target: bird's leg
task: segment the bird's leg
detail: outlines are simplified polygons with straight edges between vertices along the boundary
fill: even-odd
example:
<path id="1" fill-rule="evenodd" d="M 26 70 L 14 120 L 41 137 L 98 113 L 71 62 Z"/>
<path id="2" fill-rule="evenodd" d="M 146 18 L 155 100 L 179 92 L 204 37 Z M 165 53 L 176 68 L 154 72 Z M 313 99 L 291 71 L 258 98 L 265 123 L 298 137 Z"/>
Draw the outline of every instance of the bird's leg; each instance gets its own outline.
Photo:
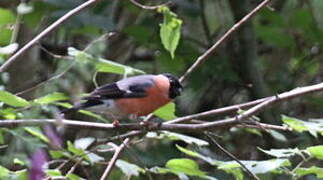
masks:
<path id="1" fill-rule="evenodd" d="M 116 127 L 120 126 L 120 122 L 119 121 L 113 114 L 114 113 L 108 112 L 107 111 L 107 115 L 111 117 L 113 121 L 112 124 L 115 128 Z"/>

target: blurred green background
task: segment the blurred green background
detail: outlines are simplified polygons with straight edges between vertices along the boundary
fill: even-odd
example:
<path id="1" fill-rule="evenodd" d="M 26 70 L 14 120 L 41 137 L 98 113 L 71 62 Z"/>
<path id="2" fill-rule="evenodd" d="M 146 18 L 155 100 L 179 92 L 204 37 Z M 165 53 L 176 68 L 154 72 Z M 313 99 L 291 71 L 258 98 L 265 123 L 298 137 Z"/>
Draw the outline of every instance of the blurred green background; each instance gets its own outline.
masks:
<path id="1" fill-rule="evenodd" d="M 171 0 L 170 9 L 182 22 L 179 41 L 173 59 L 161 42 L 160 27 L 164 20 L 163 15 L 155 10 L 145 10 L 126 0 L 101 0 L 65 22 L 25 53 L 5 72 L 0 74 L 0 89 L 8 91 L 30 101 L 57 92 L 55 103 L 43 103 L 29 107 L 21 108 L 0 104 L 0 119 L 54 118 L 61 106 L 56 100 L 73 103 L 85 93 L 89 92 L 99 85 L 115 81 L 125 77 L 120 73 L 105 73 L 114 71 L 112 67 L 100 64 L 99 58 L 126 65 L 125 72 L 131 74 L 141 73 L 137 69 L 150 74 L 169 72 L 180 77 L 188 68 L 232 26 L 262 1 L 254 0 Z M 287 91 L 299 87 L 322 82 L 323 0 L 276 0 L 259 12 L 219 47 L 213 55 L 184 81 L 185 89 L 183 95 L 176 100 L 176 116 L 182 116 L 253 100 Z M 56 20 L 84 1 L 78 0 L 0 0 L 0 64 L 5 62 L 14 47 L 3 48 L 17 42 L 20 48 Z M 239 159 L 246 160 L 265 160 L 271 157 L 257 149 L 281 149 L 296 148 L 302 149 L 322 143 L 322 137 L 307 133 L 267 131 L 252 129 L 227 127 L 213 131 L 219 143 Z M 218 160 L 232 160 L 212 144 L 203 147 L 167 137 L 159 138 L 137 138 L 140 142 L 126 149 L 122 159 L 146 169 L 156 166 L 162 167 L 173 158 L 189 158 L 176 148 L 175 143 Z M 38 147 L 49 147 L 36 136 L 22 128 L 15 129 L 0 129 L 0 142 L 3 146 L 0 150 L 0 165 L 13 171 L 23 169 L 29 165 L 12 163 L 16 157 L 27 164 L 29 155 Z M 287 101 L 268 109 L 258 116 L 261 122 L 278 125 L 282 124 L 281 114 L 305 120 L 311 118 L 322 118 L 323 99 L 320 92 Z M 291 167 L 282 167 L 280 174 L 277 169 L 261 174 L 262 179 L 296 179 L 303 176 L 292 171 L 295 166 L 303 160 L 299 157 L 291 158 Z M 214 165 L 193 158 L 208 175 L 220 179 L 239 179 L 241 171 L 236 170 L 232 172 L 216 169 Z M 113 133 L 65 129 L 62 133 L 64 142 L 84 137 L 104 137 L 117 135 Z M 80 177 L 91 179 L 98 179 L 106 166 L 99 164 L 91 164 L 89 169 L 78 167 L 75 173 Z M 132 179 L 184 179 L 179 175 L 147 172 Z M 110 179 L 128 179 L 121 169 L 115 168 Z M 69 118 L 90 121 L 101 121 L 91 116 L 77 114 Z M 202 120 L 212 121 L 235 115 L 234 113 L 205 118 Z M 323 166 L 319 159 L 306 163 L 301 167 Z M 83 57 L 79 54 L 71 58 L 73 48 L 87 52 Z M 168 1 L 147 1 L 139 2 L 148 5 L 158 5 Z M 185 134 L 209 141 L 198 133 Z M 112 153 L 99 153 L 108 161 Z M 42 85 L 26 92 L 22 92 L 44 81 Z M 304 179 L 315 179 L 316 175 L 306 175 Z M 193 175 L 192 179 L 208 178 L 204 176 Z M 63 174 L 71 167 L 67 166 L 61 170 Z M 319 134 L 323 131 L 315 129 Z M 51 168 L 56 169 L 55 163 Z"/>

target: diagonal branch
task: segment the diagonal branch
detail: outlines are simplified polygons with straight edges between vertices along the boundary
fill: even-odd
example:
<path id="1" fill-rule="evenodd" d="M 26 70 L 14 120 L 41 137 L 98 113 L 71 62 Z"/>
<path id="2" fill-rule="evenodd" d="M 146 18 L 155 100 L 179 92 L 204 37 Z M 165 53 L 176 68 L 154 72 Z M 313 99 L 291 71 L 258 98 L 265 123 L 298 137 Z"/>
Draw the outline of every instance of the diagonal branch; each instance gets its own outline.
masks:
<path id="1" fill-rule="evenodd" d="M 115 152 L 108 165 L 100 179 L 100 180 L 104 180 L 107 179 L 119 156 L 125 148 L 129 142 L 130 140 L 130 138 L 128 138 L 124 140 L 121 145 L 118 146 L 115 150 Z"/>
<path id="2" fill-rule="evenodd" d="M 180 79 L 180 82 L 183 82 L 188 75 L 193 72 L 196 68 L 207 60 L 215 51 L 220 45 L 230 37 L 230 35 L 239 29 L 239 27 L 251 18 L 260 10 L 268 4 L 271 0 L 265 0 L 261 3 L 249 13 L 245 16 L 238 22 L 227 31 L 215 44 L 204 53 L 200 56 L 197 59 L 191 67 L 184 73 Z"/>
<path id="3" fill-rule="evenodd" d="M 51 32 L 55 29 L 65 21 L 82 10 L 96 2 L 100 0 L 89 0 L 85 2 L 67 13 L 52 24 L 40 33 L 34 38 L 30 41 L 17 52 L 6 61 L 0 68 L 0 72 L 4 72 L 13 62 L 17 60 L 17 58 L 34 45 L 41 39 Z"/>
<path id="4" fill-rule="evenodd" d="M 288 100 L 292 98 L 302 96 L 314 92 L 323 91 L 323 82 L 318 84 L 299 88 L 274 96 L 270 97 L 261 103 L 253 107 L 241 114 L 235 117 L 216 121 L 199 124 L 172 124 L 168 122 L 161 124 L 150 124 L 149 126 L 143 125 L 137 123 L 133 124 L 121 124 L 117 126 L 111 124 L 92 122 L 88 122 L 69 120 L 61 120 L 61 122 L 64 126 L 74 128 L 78 128 L 98 130 L 116 130 L 120 131 L 124 130 L 128 131 L 129 130 L 154 131 L 163 130 L 173 131 L 196 132 L 217 128 L 225 126 L 230 126 L 240 124 L 242 120 L 244 120 L 261 111 L 267 107 L 275 103 Z M 16 127 L 20 125 L 25 126 L 37 126 L 47 124 L 52 124 L 54 125 L 58 123 L 56 119 L 30 119 L 28 120 L 4 120 L 0 121 L 0 127 L 7 127 L 12 128 Z M 290 130 L 287 127 L 286 130 Z M 132 132 L 135 134 L 138 132 Z M 211 113 L 207 115 L 211 115 Z"/>

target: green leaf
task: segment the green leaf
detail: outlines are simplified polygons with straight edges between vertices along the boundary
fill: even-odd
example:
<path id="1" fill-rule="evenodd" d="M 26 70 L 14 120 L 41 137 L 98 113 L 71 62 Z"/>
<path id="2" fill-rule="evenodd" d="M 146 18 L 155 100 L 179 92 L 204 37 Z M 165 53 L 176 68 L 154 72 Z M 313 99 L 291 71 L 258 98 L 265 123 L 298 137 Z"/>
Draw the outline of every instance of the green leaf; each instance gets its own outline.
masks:
<path id="1" fill-rule="evenodd" d="M 66 175 L 66 179 L 67 178 L 70 180 L 85 180 L 85 179 L 80 177 L 77 175 L 73 173 L 70 173 Z"/>
<path id="2" fill-rule="evenodd" d="M 194 161 L 190 159 L 185 158 L 182 158 L 178 159 L 173 159 L 169 160 L 166 164 L 166 167 L 172 170 L 173 172 L 178 173 L 184 173 L 191 176 L 205 176 L 206 174 L 206 173 L 200 170 L 198 164 Z"/>
<path id="3" fill-rule="evenodd" d="M 51 177 L 56 177 L 54 178 L 62 177 L 62 174 L 59 170 L 55 169 L 48 169 L 47 171 L 46 169 L 46 174 Z"/>
<path id="4" fill-rule="evenodd" d="M 26 169 L 18 171 L 16 171 L 14 172 L 15 176 L 16 177 L 12 179 L 24 180 L 28 180 L 28 173 Z"/>
<path id="5" fill-rule="evenodd" d="M 323 145 L 320 145 L 316 146 L 312 146 L 305 149 L 310 153 L 311 157 L 312 156 L 318 159 L 319 159 L 323 160 Z"/>
<path id="6" fill-rule="evenodd" d="M 292 117 L 289 117 L 284 115 L 283 114 L 282 119 L 283 122 L 294 130 L 298 132 L 302 132 L 307 130 L 307 129 L 304 125 L 303 121 L 300 120 Z"/>
<path id="7" fill-rule="evenodd" d="M 179 42 L 181 33 L 182 20 L 178 19 L 176 14 L 169 10 L 169 8 L 165 6 L 161 6 L 163 7 L 158 8 L 158 12 L 162 13 L 163 15 L 163 23 L 159 25 L 161 26 L 160 31 L 160 35 L 162 43 L 165 49 L 170 52 L 172 58 L 174 58 L 175 55 L 174 54 Z"/>
<path id="8" fill-rule="evenodd" d="M 33 6 L 28 5 L 28 4 L 23 2 L 19 4 L 17 8 L 17 13 L 20 14 L 24 15 L 25 14 L 31 13 L 33 10 Z"/>
<path id="9" fill-rule="evenodd" d="M 9 108 L 4 108 L 0 109 L 0 116 L 1 116 L 5 119 L 16 119 L 18 113 L 16 112 L 14 108 L 8 107 Z"/>
<path id="10" fill-rule="evenodd" d="M 17 158 L 14 158 L 13 163 L 16 164 L 23 166 L 25 165 L 25 162 Z"/>
<path id="11" fill-rule="evenodd" d="M 195 144 L 199 146 L 203 146 L 208 145 L 210 144 L 206 141 L 193 137 L 177 133 L 166 131 L 161 131 L 160 135 L 158 137 L 155 133 L 151 133 L 147 134 L 148 139 L 149 138 L 157 138 L 159 139 L 168 138 L 172 140 L 182 140 L 189 144 Z"/>
<path id="12" fill-rule="evenodd" d="M 44 142 L 48 143 L 49 141 L 47 137 L 43 134 L 40 128 L 36 127 L 26 127 L 23 129 L 32 135 L 38 138 Z"/>
<path id="13" fill-rule="evenodd" d="M 0 179 L 4 179 L 8 178 L 10 171 L 6 168 L 2 166 L 0 166 Z"/>
<path id="14" fill-rule="evenodd" d="M 63 157 L 68 157 L 68 158 L 72 156 L 67 152 L 62 151 L 58 150 L 50 150 L 49 152 L 50 156 L 54 159 L 59 159 Z"/>
<path id="15" fill-rule="evenodd" d="M 288 158 L 297 154 L 301 154 L 301 152 L 298 148 L 290 149 L 276 149 L 264 150 L 258 147 L 258 149 L 267 154 L 278 158 Z"/>
<path id="16" fill-rule="evenodd" d="M 273 130 L 269 130 L 269 132 L 273 138 L 274 137 L 276 140 L 280 141 L 285 142 L 287 142 L 287 138 L 281 133 L 277 131 Z"/>
<path id="17" fill-rule="evenodd" d="M 175 113 L 175 103 L 171 102 L 160 108 L 155 111 L 154 114 L 155 115 L 165 120 L 171 120 L 175 118 L 176 118 Z"/>
<path id="18" fill-rule="evenodd" d="M 106 160 L 102 157 L 94 153 L 88 153 L 87 156 L 89 160 L 90 163 L 93 164 L 97 163 L 98 162 Z"/>
<path id="19" fill-rule="evenodd" d="M 88 148 L 95 140 L 95 138 L 91 137 L 84 137 L 86 138 L 82 138 L 75 140 L 74 144 L 76 148 L 84 150 Z"/>
<path id="20" fill-rule="evenodd" d="M 67 143 L 67 147 L 68 151 L 72 152 L 74 155 L 84 155 L 84 151 L 82 149 L 78 148 L 76 148 L 69 140 Z"/>
<path id="21" fill-rule="evenodd" d="M 274 171 L 281 167 L 290 166 L 290 163 L 288 159 L 270 159 L 272 160 L 258 161 L 239 161 L 242 163 L 252 172 L 256 174 L 263 174 Z M 241 166 L 236 161 L 232 161 L 224 162 L 219 161 L 217 162 L 218 166 L 218 169 L 226 170 L 229 169 L 234 169 L 238 167 L 240 168 Z"/>
<path id="22" fill-rule="evenodd" d="M 64 100 L 68 100 L 69 98 L 65 95 L 63 93 L 55 92 L 50 94 L 49 94 L 45 96 L 35 99 L 34 102 L 40 104 L 44 105 L 45 104 L 49 104 L 55 102 Z"/>
<path id="23" fill-rule="evenodd" d="M 12 29 L 8 28 L 15 23 L 15 19 L 16 19 L 15 15 L 9 10 L 1 8 L 0 9 L 0 44 L 1 46 L 8 45 L 10 42 L 11 37 L 12 33 Z"/>
<path id="24" fill-rule="evenodd" d="M 14 95 L 6 91 L 2 91 L 1 89 L 0 94 L 0 102 L 2 102 L 8 105 L 16 107 L 25 107 L 29 105 L 30 103 L 28 101 L 24 99 Z"/>
<path id="25" fill-rule="evenodd" d="M 0 47 L 0 54 L 2 54 L 9 55 L 13 53 L 17 50 L 19 45 L 17 44 L 19 43 L 13 43 L 6 46 L 2 47 Z"/>
<path id="26" fill-rule="evenodd" d="M 321 119 L 309 119 L 309 121 L 303 121 L 295 118 L 284 116 L 282 118 L 283 122 L 293 129 L 298 132 L 302 132 L 306 131 L 310 133 L 312 136 L 317 137 L 317 135 L 318 133 L 322 135 L 323 133 L 323 120 Z"/>
<path id="27" fill-rule="evenodd" d="M 3 132 L 0 128 L 0 144 L 4 144 L 4 141 Z"/>
<path id="28" fill-rule="evenodd" d="M 16 18 L 15 16 L 10 10 L 6 9 L 0 8 L 0 26 L 6 25 L 9 24 L 14 23 Z"/>
<path id="29" fill-rule="evenodd" d="M 215 160 L 210 157 L 202 155 L 198 153 L 182 147 L 177 145 L 176 144 L 177 149 L 186 154 L 192 157 L 199 158 L 205 161 L 206 162 L 207 162 L 211 165 L 215 165 Z"/>
<path id="30" fill-rule="evenodd" d="M 85 160 L 90 161 L 89 157 L 88 157 L 86 152 L 82 149 L 75 147 L 69 140 L 67 143 L 67 147 L 68 151 L 72 152 L 75 156 L 76 155 L 80 156 L 85 159 Z"/>
<path id="31" fill-rule="evenodd" d="M 298 176 L 304 176 L 310 174 L 315 174 L 317 178 L 323 178 L 323 168 L 315 167 L 317 166 L 313 166 L 309 168 L 297 168 L 295 172 Z"/>
<path id="32" fill-rule="evenodd" d="M 80 51 L 72 47 L 69 47 L 68 49 L 68 53 L 69 55 L 74 57 L 77 61 L 85 63 L 89 63 L 93 64 L 98 72 L 111 73 L 127 75 L 146 74 L 142 71 L 138 69 L 137 69 L 117 63 L 116 62 L 101 58 L 97 57 L 95 57 L 89 54 L 82 51 Z"/>
<path id="33" fill-rule="evenodd" d="M 135 176 L 139 176 L 140 171 L 141 172 L 145 172 L 143 171 L 145 170 L 136 165 L 119 159 L 119 160 L 116 161 L 116 166 L 128 177 Z"/>

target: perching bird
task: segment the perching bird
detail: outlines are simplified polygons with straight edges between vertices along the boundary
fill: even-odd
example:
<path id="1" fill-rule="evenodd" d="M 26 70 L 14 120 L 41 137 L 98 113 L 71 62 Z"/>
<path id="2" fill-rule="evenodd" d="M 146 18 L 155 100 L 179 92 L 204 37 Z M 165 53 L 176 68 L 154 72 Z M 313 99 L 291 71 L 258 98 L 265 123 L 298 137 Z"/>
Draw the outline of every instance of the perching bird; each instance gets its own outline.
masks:
<path id="1" fill-rule="evenodd" d="M 133 117 L 144 116 L 149 114 L 168 103 L 173 99 L 181 94 L 183 88 L 177 78 L 169 73 L 154 75 L 142 75 L 131 77 L 109 84 L 104 85 L 96 89 L 88 96 L 82 99 L 86 101 L 77 104 L 72 108 L 62 111 L 64 114 L 82 109 L 102 114 L 105 114 L 116 120 Z"/>

